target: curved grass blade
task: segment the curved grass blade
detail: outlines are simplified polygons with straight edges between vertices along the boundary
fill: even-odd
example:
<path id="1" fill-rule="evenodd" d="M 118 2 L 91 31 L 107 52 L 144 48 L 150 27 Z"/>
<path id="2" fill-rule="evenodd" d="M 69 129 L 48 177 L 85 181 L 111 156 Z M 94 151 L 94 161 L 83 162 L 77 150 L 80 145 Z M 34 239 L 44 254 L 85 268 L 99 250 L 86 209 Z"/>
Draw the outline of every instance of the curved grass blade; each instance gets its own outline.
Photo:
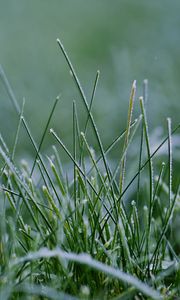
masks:
<path id="1" fill-rule="evenodd" d="M 65 252 L 60 249 L 50 250 L 46 248 L 43 248 L 36 252 L 32 252 L 25 256 L 20 258 L 15 259 L 14 261 L 10 262 L 10 266 L 12 267 L 18 264 L 25 263 L 23 262 L 30 261 L 34 261 L 38 259 L 43 258 L 59 257 L 59 259 L 63 259 L 87 266 L 99 272 L 106 274 L 111 277 L 133 286 L 144 294 L 150 297 L 152 298 L 150 299 L 158 300 L 162 299 L 160 293 L 141 281 L 135 277 L 120 270 L 102 263 L 94 259 L 89 255 L 85 253 L 79 254 L 74 253 L 70 252 L 70 253 Z"/>

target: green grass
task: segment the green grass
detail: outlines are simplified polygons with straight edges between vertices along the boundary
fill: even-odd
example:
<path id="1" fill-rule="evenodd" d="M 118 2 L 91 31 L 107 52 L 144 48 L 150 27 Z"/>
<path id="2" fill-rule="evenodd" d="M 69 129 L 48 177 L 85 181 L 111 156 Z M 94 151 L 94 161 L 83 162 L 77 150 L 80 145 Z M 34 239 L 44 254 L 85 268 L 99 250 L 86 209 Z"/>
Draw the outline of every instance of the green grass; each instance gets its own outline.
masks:
<path id="1" fill-rule="evenodd" d="M 50 127 L 53 115 L 60 98 L 56 98 L 45 127 L 39 145 L 37 145 L 31 133 L 30 127 L 24 116 L 24 105 L 20 108 L 4 72 L 1 67 L 0 75 L 19 119 L 18 127 L 15 133 L 14 146 L 10 152 L 2 133 L 0 140 L 1 173 L 0 208 L 0 299 L 122 299 L 178 299 L 180 295 L 180 262 L 179 252 L 180 246 L 177 236 L 174 221 L 180 210 L 180 197 L 178 172 L 174 182 L 172 137 L 180 129 L 180 123 L 172 129 L 171 118 L 167 118 L 167 134 L 152 153 L 149 134 L 146 107 L 147 97 L 147 79 L 144 83 L 143 96 L 137 102 L 136 95 L 136 81 L 133 82 L 127 115 L 127 126 L 108 146 L 104 147 L 103 140 L 98 131 L 92 109 L 99 77 L 99 70 L 96 76 L 91 99 L 89 104 L 72 64 L 61 42 L 56 40 L 70 70 L 76 87 L 79 93 L 86 112 L 84 125 L 79 121 L 76 101 L 73 102 L 73 111 L 72 122 L 72 152 L 68 149 L 61 139 L 59 133 Z M 25 131 L 35 152 L 33 161 L 16 161 L 16 150 L 22 129 Z M 48 156 L 41 153 L 42 146 L 47 135 L 52 137 L 52 152 Z M 136 169 L 129 164 L 129 156 L 134 146 L 136 150 Z M 111 152 L 114 148 L 119 149 L 119 161 L 111 163 Z M 61 161 L 61 151 L 66 153 L 70 163 L 69 170 Z M 162 158 L 156 154 L 167 143 L 167 154 Z M 93 136 L 99 151 L 95 153 L 94 146 L 89 144 L 89 136 Z M 134 119 L 133 114 L 134 104 L 140 108 L 140 115 Z M 137 148 L 137 137 L 139 140 Z"/>

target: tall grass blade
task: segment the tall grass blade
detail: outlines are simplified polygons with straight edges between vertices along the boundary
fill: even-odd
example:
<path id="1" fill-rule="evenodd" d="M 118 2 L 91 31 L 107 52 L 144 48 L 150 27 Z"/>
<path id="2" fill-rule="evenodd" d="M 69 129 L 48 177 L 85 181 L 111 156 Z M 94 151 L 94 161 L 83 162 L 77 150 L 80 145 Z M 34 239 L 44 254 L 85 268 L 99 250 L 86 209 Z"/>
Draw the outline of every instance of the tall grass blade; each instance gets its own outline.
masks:
<path id="1" fill-rule="evenodd" d="M 139 204 L 140 186 L 140 177 L 141 173 L 140 170 L 142 162 L 143 146 L 143 137 L 144 139 L 143 131 L 144 133 L 143 128 L 143 124 L 142 122 L 141 131 L 140 141 L 139 154 L 139 172 L 138 176 L 137 191 L 137 207 Z M 146 78 L 143 82 L 143 94 L 144 104 L 146 107 L 146 105 L 148 98 L 148 81 Z"/>
<path id="2" fill-rule="evenodd" d="M 143 117 L 144 129 L 145 138 L 146 142 L 147 152 L 149 163 L 148 162 L 149 170 L 149 196 L 148 211 L 149 209 L 148 220 L 147 232 L 146 243 L 147 261 L 147 268 L 148 274 L 150 274 L 149 255 L 150 245 L 149 243 L 151 231 L 152 214 L 153 200 L 154 185 L 153 170 L 153 164 L 151 156 L 150 143 L 149 139 L 148 126 L 146 113 L 144 103 L 143 97 L 140 97 L 140 106 L 142 113 Z"/>
<path id="3" fill-rule="evenodd" d="M 19 135 L 20 131 L 21 124 L 22 122 L 22 118 L 24 111 L 25 99 L 23 99 L 23 103 L 21 111 L 19 116 L 19 120 L 17 129 L 15 137 L 15 139 L 12 152 L 11 159 L 14 160 L 15 153 L 18 142 Z"/>
<path id="4" fill-rule="evenodd" d="M 47 133 L 48 128 L 50 123 L 56 107 L 59 100 L 60 99 L 59 96 L 57 97 L 56 98 L 51 111 L 45 127 L 40 141 L 36 154 L 34 160 L 30 175 L 31 177 L 33 174 L 34 169 L 35 167 L 37 158 L 38 158 L 39 153 L 41 150 L 42 145 L 44 140 Z"/>
<path id="5" fill-rule="evenodd" d="M 136 90 L 136 81 L 134 81 L 132 87 L 129 104 L 128 114 L 127 123 L 127 128 L 125 134 L 125 139 L 123 149 L 124 156 L 121 162 L 121 167 L 119 183 L 119 187 L 120 195 L 122 194 L 123 190 L 125 176 L 126 162 L 126 155 L 128 143 L 130 132 L 132 118 L 132 114 L 134 105 L 135 94 Z"/>

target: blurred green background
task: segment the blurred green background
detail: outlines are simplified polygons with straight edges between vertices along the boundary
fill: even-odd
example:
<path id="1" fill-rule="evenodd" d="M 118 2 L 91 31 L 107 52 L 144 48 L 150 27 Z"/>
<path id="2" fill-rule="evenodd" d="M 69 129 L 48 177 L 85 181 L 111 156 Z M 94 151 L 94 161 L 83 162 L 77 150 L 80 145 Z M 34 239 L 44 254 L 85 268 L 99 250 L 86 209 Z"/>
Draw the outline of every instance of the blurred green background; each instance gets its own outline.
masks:
<path id="1" fill-rule="evenodd" d="M 71 144 L 70 138 L 72 131 L 72 101 L 76 99 L 81 123 L 84 119 L 84 112 L 81 106 L 81 101 L 64 59 L 56 43 L 56 38 L 60 38 L 71 58 L 89 101 L 97 68 L 101 71 L 100 80 L 95 101 L 93 105 L 94 115 L 105 145 L 114 137 L 123 130 L 126 120 L 129 97 L 132 81 L 137 78 L 137 96 L 142 95 L 142 82 L 145 77 L 149 80 L 149 98 L 147 106 L 151 131 L 158 126 L 166 127 L 166 117 L 171 117 L 174 125 L 179 122 L 180 69 L 180 16 L 180 0 L 147 1 L 133 0 L 93 0 L 89 1 L 79 0 L 40 0 L 0 0 L 0 61 L 12 86 L 20 105 L 24 97 L 26 101 L 25 113 L 34 137 L 39 141 L 47 119 L 55 98 L 60 93 L 61 99 L 51 125 L 67 144 Z M 12 107 L 6 92 L 0 81 L 0 126 L 2 134 L 8 142 L 8 147 L 12 146 L 18 119 Z M 27 151 L 31 153 L 32 148 L 24 132 L 22 131 L 17 151 Z M 50 137 L 45 140 L 44 147 L 48 147 L 54 140 Z M 137 101 L 135 114 L 139 113 Z"/>

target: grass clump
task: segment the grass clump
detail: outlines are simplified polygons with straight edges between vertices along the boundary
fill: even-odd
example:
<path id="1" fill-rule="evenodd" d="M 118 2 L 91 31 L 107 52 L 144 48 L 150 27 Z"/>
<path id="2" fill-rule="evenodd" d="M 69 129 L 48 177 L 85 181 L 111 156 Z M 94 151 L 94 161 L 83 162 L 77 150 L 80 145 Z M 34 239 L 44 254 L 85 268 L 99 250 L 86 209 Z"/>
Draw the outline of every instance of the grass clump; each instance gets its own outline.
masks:
<path id="1" fill-rule="evenodd" d="M 35 142 L 23 113 L 19 106 L 9 83 L 1 67 L 0 73 L 1 77 L 19 118 L 19 122 L 12 152 L 9 151 L 2 136 L 0 137 L 1 177 L 0 260 L 0 299 L 144 299 L 178 299 L 180 295 L 180 276 L 179 251 L 178 239 L 173 238 L 175 231 L 173 220 L 179 209 L 179 184 L 174 185 L 173 180 L 172 135 L 179 130 L 180 124 L 175 128 L 171 129 L 171 119 L 167 118 L 167 136 L 152 153 L 146 113 L 147 89 L 147 81 L 144 82 L 144 94 L 140 99 L 140 114 L 137 119 L 133 119 L 133 110 L 136 93 L 136 81 L 132 84 L 127 121 L 127 126 L 118 137 L 114 139 L 108 147 L 104 147 L 92 113 L 92 106 L 100 73 L 97 72 L 91 100 L 89 104 L 70 60 L 61 42 L 57 40 L 59 46 L 67 62 L 85 108 L 87 114 L 84 125 L 80 126 L 75 101 L 73 103 L 73 121 L 72 152 L 68 149 L 54 129 L 49 129 L 53 114 L 58 103 L 59 96 L 55 101 L 46 125 L 39 146 Z M 24 161 L 18 164 L 15 159 L 16 148 L 21 127 L 23 127 L 35 151 L 35 155 L 32 165 Z M 140 132 L 140 141 L 137 156 L 137 170 L 133 170 L 133 176 L 127 183 L 128 173 L 128 152 L 138 132 Z M 41 148 L 46 134 L 51 134 L 53 140 L 52 155 L 45 157 L 41 153 Z M 71 170 L 69 175 L 62 164 L 59 153 L 59 146 L 63 149 L 71 161 Z M 119 147 L 120 142 L 122 146 L 119 162 L 112 165 L 109 159 L 109 153 L 114 147 Z M 168 145 L 167 149 L 166 162 L 155 159 L 156 155 L 164 144 Z M 95 152 L 87 137 L 89 131 L 95 137 L 99 151 Z"/>

